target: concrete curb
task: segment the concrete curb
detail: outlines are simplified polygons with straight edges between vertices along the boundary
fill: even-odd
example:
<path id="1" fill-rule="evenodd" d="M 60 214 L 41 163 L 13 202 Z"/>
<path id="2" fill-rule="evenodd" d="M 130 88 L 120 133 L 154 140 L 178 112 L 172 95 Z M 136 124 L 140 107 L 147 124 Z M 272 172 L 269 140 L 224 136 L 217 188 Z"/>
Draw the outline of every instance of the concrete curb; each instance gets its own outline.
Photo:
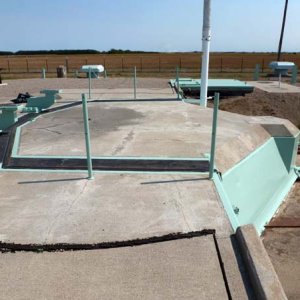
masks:
<path id="1" fill-rule="evenodd" d="M 242 256 L 245 262 L 252 285 L 257 298 L 266 300 L 269 299 L 288 299 L 285 293 L 274 268 L 269 257 L 259 236 L 254 226 L 252 225 L 246 225 L 238 228 L 236 232 L 236 236 L 239 246 L 241 250 Z"/>

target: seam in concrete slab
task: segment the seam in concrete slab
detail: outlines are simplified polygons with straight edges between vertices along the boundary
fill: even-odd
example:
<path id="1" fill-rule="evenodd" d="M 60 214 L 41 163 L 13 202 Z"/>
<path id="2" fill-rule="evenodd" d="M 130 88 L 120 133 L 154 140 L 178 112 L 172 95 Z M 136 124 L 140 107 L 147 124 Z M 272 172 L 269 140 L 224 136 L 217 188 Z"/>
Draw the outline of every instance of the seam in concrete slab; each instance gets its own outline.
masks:
<path id="1" fill-rule="evenodd" d="M 213 237 L 215 246 L 218 258 L 219 263 L 223 278 L 225 286 L 225 287 L 227 294 L 229 300 L 232 300 L 232 296 L 230 290 L 228 281 L 225 268 L 224 265 L 221 254 L 218 244 L 217 237 L 216 239 L 216 235 L 214 232 Z"/>
<path id="2" fill-rule="evenodd" d="M 106 242 L 90 244 L 63 243 L 53 244 L 21 244 L 0 242 L 0 248 L 1 252 L 12 252 L 21 251 L 40 252 L 47 251 L 45 252 L 68 251 L 93 250 L 100 249 L 105 249 L 127 247 L 142 246 L 140 245 L 152 244 L 183 239 L 188 239 L 208 235 L 215 235 L 215 229 L 204 229 L 204 230 L 185 233 L 179 233 L 181 232 L 166 234 L 168 235 L 157 236 L 141 239 L 137 239 L 125 241 L 120 241 Z"/>

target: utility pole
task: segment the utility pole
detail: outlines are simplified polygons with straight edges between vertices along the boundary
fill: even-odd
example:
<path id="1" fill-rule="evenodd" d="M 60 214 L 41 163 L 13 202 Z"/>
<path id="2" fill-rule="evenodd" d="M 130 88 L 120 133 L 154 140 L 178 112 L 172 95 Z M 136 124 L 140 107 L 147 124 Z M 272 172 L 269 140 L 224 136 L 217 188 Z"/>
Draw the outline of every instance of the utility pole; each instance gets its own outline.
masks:
<path id="1" fill-rule="evenodd" d="M 286 18 L 288 4 L 288 0 L 286 0 L 285 5 L 284 13 L 283 18 L 281 32 L 279 44 L 277 57 L 277 61 L 280 61 L 281 60 L 281 56 L 282 44 L 284 34 Z"/>

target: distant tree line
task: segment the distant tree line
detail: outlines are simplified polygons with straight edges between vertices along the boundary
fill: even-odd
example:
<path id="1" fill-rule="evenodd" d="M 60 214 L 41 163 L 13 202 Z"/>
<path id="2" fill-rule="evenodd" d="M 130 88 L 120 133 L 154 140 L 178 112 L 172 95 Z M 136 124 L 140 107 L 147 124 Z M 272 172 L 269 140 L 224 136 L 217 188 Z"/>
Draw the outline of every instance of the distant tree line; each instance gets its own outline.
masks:
<path id="1" fill-rule="evenodd" d="M 87 49 L 83 50 L 21 50 L 16 52 L 8 51 L 0 51 L 0 55 L 50 55 L 54 54 L 59 55 L 67 55 L 86 54 L 126 54 L 147 53 L 157 53 L 159 52 L 140 51 L 136 51 L 117 49 L 112 49 L 108 51 L 99 51 L 91 49 Z"/>

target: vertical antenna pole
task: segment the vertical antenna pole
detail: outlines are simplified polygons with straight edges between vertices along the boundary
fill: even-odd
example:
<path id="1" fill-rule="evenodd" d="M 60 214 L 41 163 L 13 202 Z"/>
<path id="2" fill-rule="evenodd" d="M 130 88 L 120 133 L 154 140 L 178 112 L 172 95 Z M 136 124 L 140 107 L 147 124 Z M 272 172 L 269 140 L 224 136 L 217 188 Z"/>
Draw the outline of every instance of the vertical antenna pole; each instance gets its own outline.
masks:
<path id="1" fill-rule="evenodd" d="M 212 128 L 211 145 L 210 157 L 209 174 L 209 179 L 213 179 L 214 167 L 215 156 L 216 142 L 217 126 L 218 116 L 219 98 L 219 93 L 215 93 L 214 96 L 214 101 L 213 120 Z"/>
<path id="2" fill-rule="evenodd" d="M 86 94 L 82 94 L 82 102 L 83 110 L 84 126 L 85 134 L 86 152 L 87 161 L 88 171 L 88 179 L 93 179 L 92 161 L 91 154 L 90 138 L 89 123 L 88 110 L 87 105 L 87 101 L 85 95 Z"/>
<path id="3" fill-rule="evenodd" d="M 211 13 L 211 0 L 204 0 L 203 21 L 202 45 L 202 61 L 201 82 L 200 101 L 200 105 L 206 107 L 207 105 L 207 96 L 208 84 L 209 62 L 210 41 L 211 39 L 211 23 L 210 19 Z"/>

